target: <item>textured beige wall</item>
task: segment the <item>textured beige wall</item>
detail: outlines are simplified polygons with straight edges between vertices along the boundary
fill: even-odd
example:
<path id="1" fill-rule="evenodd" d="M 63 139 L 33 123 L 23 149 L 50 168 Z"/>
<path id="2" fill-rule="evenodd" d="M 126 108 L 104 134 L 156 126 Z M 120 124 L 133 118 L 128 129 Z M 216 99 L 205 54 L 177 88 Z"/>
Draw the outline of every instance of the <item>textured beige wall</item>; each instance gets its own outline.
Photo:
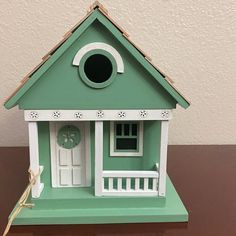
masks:
<path id="1" fill-rule="evenodd" d="M 101 1 L 109 11 L 110 15 L 130 34 L 132 39 L 148 54 L 159 67 L 175 80 L 175 85 L 191 100 L 192 104 L 190 108 L 186 110 L 179 107 L 171 124 L 170 131 L 170 144 L 236 144 L 236 138 L 236 4 L 236 0 L 153 0 L 147 1 L 141 0 L 137 1 L 123 0 Z M 63 34 L 83 16 L 92 1 L 78 0 L 20 0 L 0 0 L 0 100 L 2 105 L 4 100 L 15 88 L 23 76 L 28 72 L 40 61 L 42 56 L 60 40 Z M 8 111 L 0 107 L 0 146 L 16 146 L 27 145 L 27 131 L 22 112 L 15 109 Z"/>

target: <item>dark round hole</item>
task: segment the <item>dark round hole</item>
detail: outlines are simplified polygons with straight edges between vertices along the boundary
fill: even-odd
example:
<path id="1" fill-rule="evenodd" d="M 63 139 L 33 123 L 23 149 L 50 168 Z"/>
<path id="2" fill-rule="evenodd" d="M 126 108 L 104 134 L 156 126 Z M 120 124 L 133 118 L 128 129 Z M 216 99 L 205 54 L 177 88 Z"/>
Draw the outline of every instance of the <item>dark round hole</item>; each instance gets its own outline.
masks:
<path id="1" fill-rule="evenodd" d="M 100 54 L 97 54 L 90 56 L 86 61 L 84 65 L 84 71 L 86 75 L 89 80 L 95 83 L 102 83 L 108 80 L 110 77 L 112 73 L 112 64 L 110 60 L 105 56 Z"/>

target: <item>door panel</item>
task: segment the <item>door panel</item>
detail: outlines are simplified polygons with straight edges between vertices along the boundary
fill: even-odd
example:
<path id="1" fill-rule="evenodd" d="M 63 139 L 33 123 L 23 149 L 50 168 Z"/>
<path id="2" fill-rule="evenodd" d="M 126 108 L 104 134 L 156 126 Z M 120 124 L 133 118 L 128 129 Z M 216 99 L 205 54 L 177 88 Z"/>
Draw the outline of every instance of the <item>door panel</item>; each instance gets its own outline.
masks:
<path id="1" fill-rule="evenodd" d="M 70 178 L 71 180 L 71 172 L 69 168 L 65 169 L 60 169 L 59 173 L 60 185 L 62 186 L 66 186 L 70 185 L 71 182 Z"/>
<path id="2" fill-rule="evenodd" d="M 86 185 L 86 170 L 85 149 L 84 151 L 85 143 L 85 130 L 83 122 L 56 122 L 55 129 L 55 156 L 56 154 L 55 161 L 55 165 L 54 171 L 56 171 L 57 182 L 56 187 L 81 187 Z"/>
<path id="3" fill-rule="evenodd" d="M 71 154 L 66 150 L 61 150 L 63 149 L 59 150 L 58 149 L 59 161 L 59 165 L 62 166 L 68 166 L 69 164 L 69 157 L 67 157 Z"/>
<path id="4" fill-rule="evenodd" d="M 81 165 L 81 152 L 80 154 L 78 149 L 73 149 L 72 152 L 72 165 L 75 166 Z"/>
<path id="5" fill-rule="evenodd" d="M 75 185 L 81 185 L 81 167 L 76 167 L 78 168 L 73 168 L 72 173 L 73 173 L 72 177 L 73 179 L 72 180 L 72 184 Z"/>

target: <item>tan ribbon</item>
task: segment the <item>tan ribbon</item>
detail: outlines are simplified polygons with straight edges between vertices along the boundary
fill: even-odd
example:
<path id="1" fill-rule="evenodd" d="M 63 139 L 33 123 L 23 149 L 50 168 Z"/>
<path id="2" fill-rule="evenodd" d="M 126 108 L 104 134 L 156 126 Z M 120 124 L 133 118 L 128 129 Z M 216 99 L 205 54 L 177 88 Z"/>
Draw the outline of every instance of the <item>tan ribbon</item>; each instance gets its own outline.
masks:
<path id="1" fill-rule="evenodd" d="M 39 170 L 37 174 L 36 174 L 31 170 L 30 169 L 28 170 L 29 174 L 29 183 L 22 195 L 18 201 L 15 208 L 12 213 L 8 221 L 8 223 L 3 234 L 3 236 L 6 236 L 9 231 L 13 221 L 15 221 L 14 220 L 24 207 L 31 208 L 35 205 L 31 203 L 26 203 L 27 200 L 29 196 L 33 186 L 36 182 L 36 181 L 40 174 L 40 168 Z"/>

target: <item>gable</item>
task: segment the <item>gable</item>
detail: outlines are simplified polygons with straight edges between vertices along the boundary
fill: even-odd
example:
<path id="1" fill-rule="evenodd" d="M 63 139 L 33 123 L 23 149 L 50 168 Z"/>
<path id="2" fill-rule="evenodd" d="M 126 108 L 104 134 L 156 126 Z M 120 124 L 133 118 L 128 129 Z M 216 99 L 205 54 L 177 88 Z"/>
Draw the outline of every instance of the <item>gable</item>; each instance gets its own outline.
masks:
<path id="1" fill-rule="evenodd" d="M 67 50 L 41 77 L 25 94 L 18 102 L 20 109 L 117 109 L 156 108 L 175 108 L 176 102 L 155 80 L 117 40 L 101 23 L 95 21 Z M 117 74 L 112 84 L 102 89 L 95 89 L 90 87 L 83 82 L 79 73 L 78 67 L 72 65 L 73 59 L 78 50 L 87 44 L 96 41 L 106 43 L 115 48 L 120 54 L 124 63 L 124 73 Z"/>
<path id="2" fill-rule="evenodd" d="M 141 54 L 135 47 L 128 43 L 117 28 L 103 15 L 96 9 L 79 27 L 65 43 L 60 46 L 57 50 L 30 78 L 16 93 L 16 94 L 5 103 L 5 107 L 9 108 L 17 104 L 23 109 L 106 109 L 125 108 L 129 109 L 140 108 L 173 108 L 178 103 L 186 108 L 189 104 L 162 76 Z M 117 75 L 114 83 L 106 88 L 98 90 L 89 88 L 79 79 L 78 68 L 73 67 L 72 62 L 73 58 L 78 50 L 83 46 L 89 43 L 98 41 L 108 43 L 118 50 L 124 60 L 125 68 L 125 73 Z"/>

